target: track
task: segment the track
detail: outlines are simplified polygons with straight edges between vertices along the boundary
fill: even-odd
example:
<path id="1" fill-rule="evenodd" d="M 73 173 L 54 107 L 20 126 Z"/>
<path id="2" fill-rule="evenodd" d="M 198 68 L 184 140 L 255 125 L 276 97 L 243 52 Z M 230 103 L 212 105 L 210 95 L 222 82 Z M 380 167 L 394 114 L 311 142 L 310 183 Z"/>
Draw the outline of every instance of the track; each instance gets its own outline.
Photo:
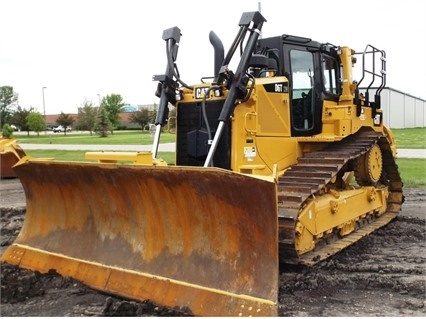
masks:
<path id="1" fill-rule="evenodd" d="M 403 203 L 402 182 L 387 139 L 383 134 L 368 130 L 363 130 L 339 142 L 331 144 L 322 150 L 309 153 L 300 158 L 298 164 L 295 165 L 279 179 L 278 192 L 279 225 L 280 259 L 284 263 L 312 265 L 334 254 L 388 223 L 397 216 Z M 358 171 L 359 165 L 357 161 L 376 144 L 380 147 L 382 155 L 382 171 L 379 183 L 382 187 L 388 187 L 389 193 L 386 212 L 379 217 L 374 214 L 368 214 L 362 219 L 356 221 L 357 230 L 342 238 L 335 229 L 329 229 L 329 235 L 315 241 L 315 249 L 304 254 L 299 254 L 296 245 L 296 229 L 299 216 L 309 201 L 314 197 L 324 196 L 331 193 L 335 190 L 344 190 L 346 186 L 343 177 L 345 173 L 354 172 L 358 182 L 364 186 L 369 184 L 360 180 Z"/>

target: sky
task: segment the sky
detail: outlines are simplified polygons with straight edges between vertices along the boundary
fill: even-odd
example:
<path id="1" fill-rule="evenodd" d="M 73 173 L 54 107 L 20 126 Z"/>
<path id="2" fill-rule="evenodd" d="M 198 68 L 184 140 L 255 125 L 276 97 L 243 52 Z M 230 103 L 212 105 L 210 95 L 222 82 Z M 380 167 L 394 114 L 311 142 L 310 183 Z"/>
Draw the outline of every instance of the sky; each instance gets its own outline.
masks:
<path id="1" fill-rule="evenodd" d="M 12 86 L 19 97 L 18 102 L 20 106 L 48 114 L 73 113 L 87 101 L 97 106 L 100 98 L 112 94 L 120 94 L 126 104 L 139 105 L 158 103 L 159 99 L 155 96 L 156 84 L 151 78 L 156 74 L 164 74 L 166 67 L 166 49 L 162 34 L 164 30 L 176 26 L 181 30 L 177 63 L 181 79 L 188 84 L 199 83 L 201 78 L 213 75 L 213 50 L 208 37 L 210 31 L 214 31 L 222 41 L 227 52 L 239 29 L 238 24 L 243 12 L 260 10 L 267 21 L 263 26 L 262 37 L 288 34 L 307 37 L 319 42 L 349 47 L 360 53 L 368 44 L 387 52 L 387 86 L 426 100 L 426 35 L 425 2 L 420 0 L 389 1 L 383 0 L 355 0 L 351 1 L 335 0 L 217 0 L 213 1 L 187 0 L 163 0 L 159 1 L 129 0 L 0 0 L 1 15 L 0 22 L 0 86 Z"/>

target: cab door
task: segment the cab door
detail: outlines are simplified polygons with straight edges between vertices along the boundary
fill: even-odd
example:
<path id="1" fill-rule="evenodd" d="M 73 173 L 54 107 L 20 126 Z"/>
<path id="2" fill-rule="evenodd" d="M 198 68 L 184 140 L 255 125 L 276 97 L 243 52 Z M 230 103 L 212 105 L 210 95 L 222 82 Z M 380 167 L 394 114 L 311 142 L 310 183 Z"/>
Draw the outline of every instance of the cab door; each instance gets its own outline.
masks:
<path id="1" fill-rule="evenodd" d="M 337 52 L 336 47 L 322 44 L 304 38 L 292 37 L 288 41 L 284 40 L 283 50 L 284 66 L 284 71 L 289 80 L 291 124 L 291 132 L 292 136 L 310 136 L 321 133 L 322 129 L 322 113 L 324 100 L 332 101 L 337 103 L 341 94 L 340 71 L 340 64 Z"/>
<path id="2" fill-rule="evenodd" d="M 289 45 L 284 45 L 284 55 L 286 63 L 286 74 L 288 75 L 290 84 L 291 126 L 292 136 L 309 136 L 317 134 L 321 132 L 321 118 L 323 101 L 322 94 L 322 86 L 320 77 L 321 69 L 318 57 L 320 53 L 318 49 L 314 50 L 305 46 Z"/>

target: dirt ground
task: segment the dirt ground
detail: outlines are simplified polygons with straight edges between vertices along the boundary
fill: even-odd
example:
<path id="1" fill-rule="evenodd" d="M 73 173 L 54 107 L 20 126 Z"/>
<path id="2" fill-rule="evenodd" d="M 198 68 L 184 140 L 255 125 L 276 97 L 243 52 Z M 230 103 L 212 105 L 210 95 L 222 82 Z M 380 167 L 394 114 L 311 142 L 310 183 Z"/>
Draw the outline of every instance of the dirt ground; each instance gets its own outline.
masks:
<path id="1" fill-rule="evenodd" d="M 425 219 L 426 215 L 426 189 L 404 189 L 406 200 L 397 219 L 338 254 L 310 268 L 292 267 L 282 267 L 279 285 L 279 316 L 317 316 L 354 316 L 359 317 L 370 316 L 401 316 L 422 317 L 426 316 L 426 237 Z M 187 316 L 192 315 L 184 309 L 171 309 L 154 305 L 148 301 L 138 302 L 107 295 L 89 288 L 75 280 L 61 277 L 55 273 L 42 274 L 21 269 L 2 262 L 1 267 L 1 316 Z M 25 216 L 25 199 L 22 188 L 18 180 L 1 180 L 0 186 L 1 230 L 1 253 L 11 243 L 18 234 Z"/>

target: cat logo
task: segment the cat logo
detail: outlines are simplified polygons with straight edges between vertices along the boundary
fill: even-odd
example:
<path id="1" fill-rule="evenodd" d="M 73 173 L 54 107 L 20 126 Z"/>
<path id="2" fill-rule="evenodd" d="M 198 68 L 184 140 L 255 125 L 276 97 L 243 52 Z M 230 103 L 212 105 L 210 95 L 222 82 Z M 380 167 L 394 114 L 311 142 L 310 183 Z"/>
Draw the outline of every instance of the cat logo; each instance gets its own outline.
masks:
<path id="1" fill-rule="evenodd" d="M 205 94 L 209 88 L 210 87 L 199 87 L 195 88 L 195 99 L 203 99 L 205 95 Z"/>

